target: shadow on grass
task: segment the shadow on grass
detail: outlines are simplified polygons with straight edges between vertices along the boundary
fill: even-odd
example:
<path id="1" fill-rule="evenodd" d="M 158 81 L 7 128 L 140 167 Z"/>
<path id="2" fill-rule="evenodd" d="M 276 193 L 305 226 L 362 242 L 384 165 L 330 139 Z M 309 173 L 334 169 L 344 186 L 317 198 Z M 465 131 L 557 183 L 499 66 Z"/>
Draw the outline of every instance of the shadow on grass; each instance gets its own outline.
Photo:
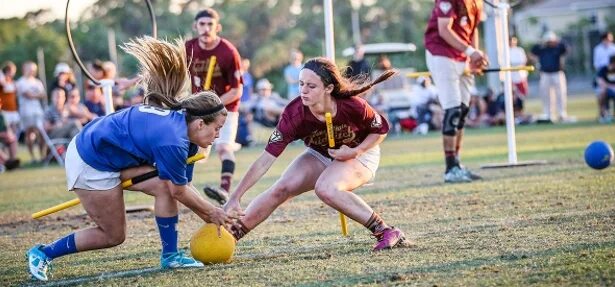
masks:
<path id="1" fill-rule="evenodd" d="M 373 284 L 385 285 L 400 284 L 411 281 L 420 280 L 423 275 L 436 273 L 451 274 L 456 272 L 472 270 L 482 267 L 498 264 L 504 264 L 508 265 L 517 264 L 523 264 L 518 261 L 530 259 L 542 259 L 546 260 L 560 254 L 569 253 L 573 253 L 585 250 L 590 250 L 590 251 L 615 248 L 615 241 L 605 241 L 607 242 L 584 243 L 573 244 L 556 248 L 547 249 L 533 252 L 506 253 L 491 257 L 475 258 L 430 265 L 406 268 L 400 268 L 393 272 L 383 272 L 375 274 L 371 273 L 353 276 L 344 273 L 342 269 L 335 274 L 345 274 L 343 277 L 334 278 L 323 281 L 298 284 L 295 286 L 317 286 L 350 285 Z"/>
<path id="2" fill-rule="evenodd" d="M 26 283 L 20 286 L 74 286 L 89 283 L 97 282 L 103 285 L 103 281 L 110 279 L 119 278 L 139 277 L 144 276 L 165 272 L 167 272 L 157 267 L 155 268 L 136 269 L 114 272 L 107 272 L 96 275 L 60 280 L 53 280 L 49 282 L 45 283 L 38 281 L 33 281 Z"/>

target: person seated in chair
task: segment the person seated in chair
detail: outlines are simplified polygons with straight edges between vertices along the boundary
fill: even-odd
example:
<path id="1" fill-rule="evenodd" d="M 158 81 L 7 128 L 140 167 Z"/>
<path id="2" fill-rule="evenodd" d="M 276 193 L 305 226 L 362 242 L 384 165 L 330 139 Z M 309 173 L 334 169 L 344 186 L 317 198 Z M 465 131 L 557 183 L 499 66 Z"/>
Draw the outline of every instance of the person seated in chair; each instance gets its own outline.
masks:
<path id="1" fill-rule="evenodd" d="M 69 119 L 68 114 L 68 110 L 65 110 L 66 95 L 64 89 L 55 89 L 52 93 L 52 104 L 48 106 L 45 112 L 44 123 L 44 127 L 50 138 L 51 139 L 57 139 L 64 138 L 70 140 L 81 130 L 82 126 L 78 120 L 74 119 Z"/>
<path id="2" fill-rule="evenodd" d="M 253 104 L 254 116 L 255 121 L 267 127 L 274 127 L 277 125 L 279 118 L 287 103 L 287 101 L 281 98 L 277 93 L 272 91 L 273 85 L 265 77 L 257 82 L 256 88 L 257 90 L 257 98 Z"/>

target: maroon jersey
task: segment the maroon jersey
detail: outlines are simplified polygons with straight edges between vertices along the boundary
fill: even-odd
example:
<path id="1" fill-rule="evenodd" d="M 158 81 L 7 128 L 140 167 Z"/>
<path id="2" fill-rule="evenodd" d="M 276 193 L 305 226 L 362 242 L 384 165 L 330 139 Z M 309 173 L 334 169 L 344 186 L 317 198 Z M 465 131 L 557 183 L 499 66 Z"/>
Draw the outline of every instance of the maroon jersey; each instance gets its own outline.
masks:
<path id="1" fill-rule="evenodd" d="M 329 147 L 326 126 L 325 122 L 319 120 L 310 112 L 309 108 L 303 105 L 300 96 L 291 101 L 286 107 L 280 118 L 279 122 L 276 128 L 273 132 L 265 149 L 270 154 L 277 157 L 281 154 L 288 144 L 295 140 L 300 139 L 304 141 L 305 145 L 317 151 L 326 157 L 331 158 L 327 151 Z M 335 148 L 345 145 L 351 147 L 355 147 L 362 143 L 365 138 L 370 134 L 374 133 L 379 134 L 386 134 L 389 129 L 389 124 L 364 100 L 358 97 L 353 97 L 346 99 L 336 99 L 337 113 L 333 119 L 333 125 L 335 144 Z"/>
<path id="2" fill-rule="evenodd" d="M 451 46 L 439 35 L 437 22 L 439 18 L 452 18 L 453 22 L 452 29 L 466 45 L 472 45 L 475 33 L 481 18 L 482 8 L 482 0 L 436 0 L 435 5 L 428 23 L 424 39 L 426 48 L 432 55 L 443 56 L 450 58 L 457 61 L 465 61 L 466 57 L 463 52 L 456 49 Z"/>
<path id="3" fill-rule="evenodd" d="M 192 93 L 203 91 L 210 60 L 211 56 L 216 56 L 216 60 L 210 88 L 220 96 L 224 94 L 233 88 L 238 88 L 242 81 L 240 67 L 240 56 L 236 48 L 228 41 L 222 38 L 219 44 L 213 50 L 205 50 L 200 47 L 198 43 L 198 37 L 185 42 L 187 56 L 187 60 L 189 64 L 189 70 L 191 78 Z M 226 106 L 227 110 L 234 112 L 238 111 L 239 105 L 239 99 Z"/>

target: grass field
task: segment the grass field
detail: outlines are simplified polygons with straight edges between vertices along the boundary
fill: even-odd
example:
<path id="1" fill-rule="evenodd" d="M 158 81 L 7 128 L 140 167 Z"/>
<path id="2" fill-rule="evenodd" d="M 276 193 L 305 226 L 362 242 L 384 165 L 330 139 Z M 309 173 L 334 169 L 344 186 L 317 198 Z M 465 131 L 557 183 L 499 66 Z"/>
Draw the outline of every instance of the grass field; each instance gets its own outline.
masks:
<path id="1" fill-rule="evenodd" d="M 577 124 L 517 126 L 517 145 L 519 160 L 548 160 L 548 165 L 500 169 L 478 170 L 482 164 L 507 162 L 506 132 L 502 127 L 467 131 L 463 158 L 466 165 L 480 172 L 487 179 L 469 184 L 446 185 L 442 183 L 443 160 L 438 132 L 421 137 L 408 135 L 390 137 L 384 142 L 381 164 L 375 184 L 356 191 L 389 223 L 402 229 L 417 245 L 378 253 L 369 252 L 374 241 L 361 225 L 350 223 L 350 236 L 344 239 L 340 234 L 337 212 L 321 203 L 313 193 L 307 193 L 282 206 L 266 221 L 238 243 L 235 260 L 229 264 L 207 266 L 202 270 L 164 272 L 158 271 L 160 245 L 152 214 L 144 212 L 128 214 L 128 235 L 125 243 L 114 249 L 82 253 L 54 261 L 54 278 L 46 285 L 199 286 L 301 286 L 356 285 L 367 286 L 400 285 L 436 286 L 537 285 L 615 286 L 615 167 L 596 172 L 583 163 L 583 149 L 591 141 L 599 138 L 615 144 L 615 125 L 599 125 L 594 121 L 595 103 L 591 96 L 570 98 L 570 112 L 581 119 Z M 65 190 L 64 170 L 58 167 L 18 170 L 0 175 L 0 258 L 0 281 L 3 286 L 34 284 L 27 276 L 24 252 L 35 243 L 45 243 L 74 230 L 93 225 L 79 206 L 36 221 L 28 219 L 31 213 L 74 197 Z M 280 158 L 261 182 L 246 195 L 243 206 L 274 182 L 293 157 L 302 151 L 301 145 L 293 145 Z M 220 162 L 214 160 L 197 166 L 196 186 L 217 182 Z M 186 247 L 191 234 L 201 224 L 195 215 L 183 209 L 180 218 L 180 245 Z M 241 175 L 262 150 L 261 146 L 239 151 L 237 174 Z M 125 197 L 128 205 L 153 203 L 152 198 L 128 191 Z M 540 106 L 532 101 L 528 110 L 537 112 Z"/>

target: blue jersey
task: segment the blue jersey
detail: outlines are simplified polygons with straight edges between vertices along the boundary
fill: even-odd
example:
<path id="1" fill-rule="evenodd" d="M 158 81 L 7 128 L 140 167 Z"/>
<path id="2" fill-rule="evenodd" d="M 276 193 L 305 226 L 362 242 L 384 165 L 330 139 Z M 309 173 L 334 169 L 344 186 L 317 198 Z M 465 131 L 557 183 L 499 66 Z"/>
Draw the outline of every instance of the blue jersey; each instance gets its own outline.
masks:
<path id="1" fill-rule="evenodd" d="M 77 135 L 76 144 L 78 152 L 83 161 L 98 170 L 117 172 L 129 168 L 144 165 L 155 165 L 161 179 L 170 181 L 177 185 L 184 185 L 192 180 L 193 165 L 186 165 L 187 157 L 194 155 L 199 150 L 196 145 L 189 142 L 186 122 L 184 113 L 145 105 L 140 105 L 128 108 L 104 117 L 97 118 L 85 126 L 83 130 Z"/>

